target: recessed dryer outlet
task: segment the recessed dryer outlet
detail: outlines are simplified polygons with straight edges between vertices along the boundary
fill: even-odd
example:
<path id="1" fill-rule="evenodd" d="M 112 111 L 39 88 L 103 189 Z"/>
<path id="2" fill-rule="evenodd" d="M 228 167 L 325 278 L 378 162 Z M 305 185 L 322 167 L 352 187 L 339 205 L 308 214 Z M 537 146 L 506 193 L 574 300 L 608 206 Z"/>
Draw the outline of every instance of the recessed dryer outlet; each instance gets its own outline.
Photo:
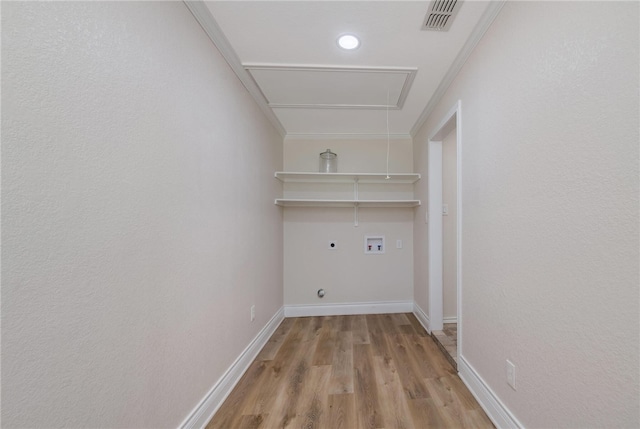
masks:
<path id="1" fill-rule="evenodd" d="M 385 236 L 364 236 L 364 254 L 385 254 Z"/>

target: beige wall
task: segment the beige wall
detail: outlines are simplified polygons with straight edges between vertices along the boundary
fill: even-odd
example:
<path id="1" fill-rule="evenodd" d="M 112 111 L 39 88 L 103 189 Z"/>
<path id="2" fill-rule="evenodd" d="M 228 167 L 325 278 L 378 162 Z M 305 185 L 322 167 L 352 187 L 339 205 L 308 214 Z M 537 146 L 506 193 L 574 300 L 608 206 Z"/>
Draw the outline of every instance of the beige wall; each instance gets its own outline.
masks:
<path id="1" fill-rule="evenodd" d="M 463 331 L 462 356 L 525 427 L 639 427 L 639 255 L 638 176 L 639 106 L 638 101 L 639 13 L 638 2 L 508 2 L 415 139 L 416 171 L 426 169 L 426 138 L 459 98 L 462 102 L 462 314 Z M 505 359 L 516 363 L 517 392 L 506 384 Z M 423 232 L 419 215 L 416 219 L 416 239 Z"/>
<path id="2" fill-rule="evenodd" d="M 2 427 L 177 427 L 282 305 L 282 217 L 272 199 L 282 192 L 272 173 L 282 166 L 281 140 L 182 2 L 2 2 Z M 250 305 L 257 304 L 257 321 L 250 323 Z"/>
<path id="3" fill-rule="evenodd" d="M 285 208 L 284 214 L 284 292 L 286 305 L 302 305 L 371 302 L 410 301 L 413 296 L 413 209 L 383 208 L 360 208 L 359 213 L 359 227 L 354 227 L 354 208 Z M 284 168 L 288 171 L 318 171 L 319 153 L 329 148 L 338 155 L 338 171 L 384 173 L 386 169 L 387 140 L 300 140 L 286 139 L 284 145 Z M 341 185 L 328 187 L 313 185 L 287 185 L 284 191 L 286 196 L 302 198 L 310 189 L 316 198 L 353 198 L 353 185 Z M 412 172 L 412 143 L 410 139 L 392 141 L 390 147 L 390 172 Z M 413 191 L 410 185 L 392 185 L 389 193 L 387 185 L 361 185 L 361 198 L 408 198 L 412 198 Z M 364 235 L 381 234 L 385 236 L 386 253 L 381 255 L 364 255 Z M 332 239 L 337 242 L 337 250 L 329 250 L 328 244 Z M 326 297 L 319 299 L 316 293 L 319 288 L 325 289 Z M 402 240 L 402 249 L 396 249 L 396 240 Z"/>
<path id="4" fill-rule="evenodd" d="M 456 259 L 457 239 L 456 225 L 457 211 L 457 193 L 456 189 L 457 179 L 456 175 L 457 171 L 456 142 L 456 130 L 454 129 L 442 140 L 442 190 L 443 204 L 448 205 L 448 215 L 443 215 L 442 227 L 443 231 L 443 317 L 450 320 L 457 318 L 457 263 Z"/>

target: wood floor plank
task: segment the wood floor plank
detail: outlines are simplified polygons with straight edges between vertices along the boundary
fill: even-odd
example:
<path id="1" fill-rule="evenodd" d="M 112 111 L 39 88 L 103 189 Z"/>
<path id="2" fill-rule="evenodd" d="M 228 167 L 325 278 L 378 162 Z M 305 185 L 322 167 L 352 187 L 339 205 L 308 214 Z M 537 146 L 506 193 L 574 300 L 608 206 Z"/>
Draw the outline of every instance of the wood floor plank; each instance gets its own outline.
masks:
<path id="1" fill-rule="evenodd" d="M 394 324 L 399 327 L 411 324 L 404 313 L 395 313 L 390 315 L 390 317 Z"/>
<path id="2" fill-rule="evenodd" d="M 465 410 L 460 402 L 456 400 L 452 391 L 443 381 L 444 377 L 440 378 L 426 380 L 427 387 L 435 404 L 438 408 L 444 420 L 447 427 L 459 427 L 463 426 L 463 415 Z"/>
<path id="3" fill-rule="evenodd" d="M 338 333 L 329 319 L 323 326 L 320 331 L 318 341 L 312 361 L 312 365 L 330 365 L 332 364 L 335 347 L 336 338 Z"/>
<path id="4" fill-rule="evenodd" d="M 433 340 L 431 336 L 421 337 L 413 338 L 413 343 L 415 348 L 420 350 L 421 355 L 424 357 L 425 364 L 421 368 L 421 372 L 424 373 L 426 378 L 435 378 L 445 374 L 456 375 L 456 370 L 451 365 Z"/>
<path id="5" fill-rule="evenodd" d="M 286 396 L 286 400 L 280 412 L 280 418 L 276 425 L 278 427 L 289 427 L 290 423 L 296 419 L 297 413 L 298 403 L 301 399 L 301 393 L 310 368 L 309 362 L 310 358 L 308 355 L 298 355 L 287 375 L 286 381 L 286 387 L 280 396 Z"/>
<path id="6" fill-rule="evenodd" d="M 383 332 L 387 334 L 394 334 L 401 333 L 393 318 L 391 314 L 380 314 L 379 317 L 381 322 L 381 326 L 382 326 L 384 330 Z"/>
<path id="7" fill-rule="evenodd" d="M 372 346 L 372 351 L 375 356 L 381 356 L 385 355 L 386 347 L 386 342 L 384 338 L 384 330 L 382 324 L 381 318 L 377 315 L 366 315 L 367 326 L 369 331 L 369 339 Z"/>
<path id="8" fill-rule="evenodd" d="M 252 385 L 252 389 L 244 397 L 244 406 L 240 409 L 243 415 L 264 415 L 268 414 L 272 411 L 274 401 L 280 389 L 282 377 L 283 377 L 282 366 L 277 362 L 271 361 L 263 362 L 262 363 L 265 367 L 265 369 Z"/>
<path id="9" fill-rule="evenodd" d="M 340 327 L 340 330 L 344 332 L 351 332 L 352 322 L 354 316 L 351 316 L 347 315 L 345 316 L 341 316 L 340 319 L 339 323 Z"/>
<path id="10" fill-rule="evenodd" d="M 208 424 L 206 429 L 246 429 L 303 428 L 332 429 L 384 429 L 399 428 L 410 429 L 449 428 L 493 428 L 491 422 L 457 375 L 438 347 L 412 314 L 344 316 L 292 318 L 283 322 Z"/>
<path id="11" fill-rule="evenodd" d="M 430 395 L 421 377 L 414 377 L 421 372 L 418 364 L 412 356 L 404 341 L 404 336 L 400 334 L 386 335 L 387 344 L 396 367 L 404 389 L 409 399 L 424 398 L 430 397 Z"/>
<path id="12" fill-rule="evenodd" d="M 352 332 L 337 332 L 337 337 L 332 362 L 332 370 L 328 392 L 330 395 L 347 393 L 351 394 L 354 392 L 353 373 L 353 347 Z"/>
<path id="13" fill-rule="evenodd" d="M 410 412 L 414 422 L 419 422 L 422 428 L 447 428 L 445 420 L 442 417 L 438 408 L 434 403 L 433 399 L 429 398 L 421 398 L 417 399 L 408 400 Z"/>
<path id="14" fill-rule="evenodd" d="M 409 411 L 404 389 L 392 360 L 378 356 L 374 358 L 374 366 L 376 373 L 376 379 L 378 387 L 379 401 L 381 407 L 380 412 L 383 417 L 384 423 L 384 427 L 388 428 L 409 429 L 413 429 L 414 425 Z"/>
<path id="15" fill-rule="evenodd" d="M 478 409 L 478 403 L 459 377 L 457 376 L 448 376 L 441 379 L 443 382 L 456 397 L 461 404 L 465 410 L 469 410 L 469 411 Z"/>
<path id="16" fill-rule="evenodd" d="M 253 389 L 245 395 L 242 413 L 249 415 L 269 414 L 273 409 L 275 400 L 282 392 L 284 382 L 291 372 L 293 363 L 297 358 L 306 356 L 305 345 L 310 342 L 304 340 L 312 328 L 311 319 L 290 319 L 294 322 L 284 326 L 289 326 L 287 335 L 278 335 L 283 338 L 274 357 L 271 361 L 263 361 L 264 368 L 259 377 L 253 377 Z"/>
<path id="17" fill-rule="evenodd" d="M 222 429 L 232 427 L 239 427 L 242 417 L 241 413 L 235 412 L 243 407 L 245 398 L 253 394 L 253 385 L 256 379 L 258 379 L 265 369 L 267 365 L 263 362 L 254 361 L 243 376 L 236 387 L 226 399 L 223 406 L 218 411 L 215 416 L 206 427 L 206 429 Z"/>
<path id="18" fill-rule="evenodd" d="M 464 413 L 463 425 L 462 426 L 466 428 L 492 428 L 494 427 L 492 423 L 486 414 L 483 410 L 479 408 L 479 409 L 470 410 Z"/>
<path id="19" fill-rule="evenodd" d="M 332 429 L 351 429 L 357 427 L 356 422 L 355 399 L 353 394 L 331 394 L 329 397 L 329 414 L 328 423 L 326 427 Z"/>
<path id="20" fill-rule="evenodd" d="M 415 315 L 411 313 L 407 313 L 409 314 L 406 314 L 407 318 L 413 327 L 416 334 L 423 337 L 429 335 L 426 331 L 422 325 L 415 316 Z"/>
<path id="21" fill-rule="evenodd" d="M 426 379 L 433 378 L 437 378 L 454 371 L 444 356 L 441 356 L 441 352 L 432 340 L 430 336 L 406 336 L 408 347 L 414 349 L 415 354 L 418 358 L 418 370 L 421 377 Z"/>
<path id="22" fill-rule="evenodd" d="M 357 427 L 366 429 L 383 428 L 384 423 L 379 413 L 380 407 L 378 399 L 378 393 L 373 364 L 373 356 L 370 344 L 354 344 L 353 348 L 354 372 L 354 391 L 356 407 L 356 413 Z"/>
<path id="23" fill-rule="evenodd" d="M 313 318 L 298 318 L 293 326 L 290 333 L 283 343 L 273 362 L 273 366 L 278 370 L 273 372 L 279 374 L 278 380 L 269 392 L 264 392 L 263 399 L 270 409 L 268 417 L 265 422 L 264 427 L 268 428 L 279 427 L 290 427 L 296 416 L 296 408 L 305 377 L 309 369 L 311 356 L 308 351 L 313 349 L 315 324 Z"/>
<path id="24" fill-rule="evenodd" d="M 298 401 L 299 400 L 304 376 L 302 375 L 309 369 L 302 361 L 296 369 L 286 381 L 286 383 L 277 395 L 273 404 L 273 408 L 268 417 L 265 423 L 265 427 L 272 428 L 287 428 L 296 426 Z"/>
<path id="25" fill-rule="evenodd" d="M 370 334 L 373 332 L 382 333 L 383 331 L 383 327 L 380 323 L 381 317 L 381 315 L 377 314 L 368 314 L 370 315 L 365 315 L 365 319 L 367 323 L 367 327 Z"/>
<path id="26" fill-rule="evenodd" d="M 328 395 L 326 395 L 327 387 L 329 381 L 331 369 L 329 366 L 315 366 L 310 368 L 309 375 L 305 381 L 303 388 L 300 394 L 300 400 L 298 402 L 296 427 L 309 428 L 307 429 L 326 427 L 325 423 L 329 417 L 329 410 Z"/>
<path id="27" fill-rule="evenodd" d="M 320 335 L 320 330 L 322 329 L 323 321 L 323 317 L 309 317 L 307 322 L 309 323 L 309 329 L 305 331 L 304 341 L 310 341 L 316 339 L 316 337 Z"/>
<path id="28" fill-rule="evenodd" d="M 413 335 L 415 334 L 415 330 L 413 326 L 410 324 L 404 324 L 406 325 L 401 325 L 398 327 L 401 333 L 407 335 Z"/>
<path id="29" fill-rule="evenodd" d="M 258 414 L 260 415 L 243 415 L 239 425 L 239 429 L 256 429 L 263 428 L 264 419 L 264 415 Z"/>
<path id="30" fill-rule="evenodd" d="M 370 344 L 369 332 L 365 315 L 358 315 L 353 317 L 352 322 L 353 344 Z"/>
<path id="31" fill-rule="evenodd" d="M 289 318 L 283 320 L 272 336 L 260 352 L 255 360 L 272 360 L 275 356 L 289 332 L 292 326 L 295 322 L 295 319 Z"/>

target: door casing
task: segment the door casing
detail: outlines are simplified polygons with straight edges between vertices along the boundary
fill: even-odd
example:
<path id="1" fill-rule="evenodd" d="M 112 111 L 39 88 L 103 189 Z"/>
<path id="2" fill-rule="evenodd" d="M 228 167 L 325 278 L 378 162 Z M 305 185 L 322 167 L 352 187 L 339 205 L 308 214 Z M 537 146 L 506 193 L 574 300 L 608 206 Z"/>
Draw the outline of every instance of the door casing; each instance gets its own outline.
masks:
<path id="1" fill-rule="evenodd" d="M 429 303 L 428 307 L 429 325 L 431 331 L 443 330 L 443 232 L 442 209 L 443 200 L 442 155 L 442 146 L 444 138 L 452 131 L 456 129 L 456 173 L 457 181 L 456 186 L 457 194 L 456 239 L 457 243 L 456 258 L 457 282 L 456 280 L 457 298 L 457 354 L 461 356 L 462 344 L 463 319 L 462 308 L 462 236 L 461 231 L 463 207 L 462 202 L 462 123 L 461 100 L 458 100 L 440 122 L 428 140 L 428 231 Z"/>

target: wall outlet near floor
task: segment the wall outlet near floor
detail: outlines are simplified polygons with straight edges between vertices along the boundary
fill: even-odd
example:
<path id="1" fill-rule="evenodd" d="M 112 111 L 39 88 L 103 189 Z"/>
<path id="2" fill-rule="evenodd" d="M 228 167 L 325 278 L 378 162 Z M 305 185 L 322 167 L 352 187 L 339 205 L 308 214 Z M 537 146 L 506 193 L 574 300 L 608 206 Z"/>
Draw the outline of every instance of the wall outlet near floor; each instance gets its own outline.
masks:
<path id="1" fill-rule="evenodd" d="M 516 368 L 514 364 L 509 360 L 506 360 L 506 372 L 507 382 L 515 391 L 516 389 Z"/>
<path id="2" fill-rule="evenodd" d="M 255 319 L 255 305 L 252 305 L 250 309 L 250 315 L 251 321 L 252 323 Z"/>

